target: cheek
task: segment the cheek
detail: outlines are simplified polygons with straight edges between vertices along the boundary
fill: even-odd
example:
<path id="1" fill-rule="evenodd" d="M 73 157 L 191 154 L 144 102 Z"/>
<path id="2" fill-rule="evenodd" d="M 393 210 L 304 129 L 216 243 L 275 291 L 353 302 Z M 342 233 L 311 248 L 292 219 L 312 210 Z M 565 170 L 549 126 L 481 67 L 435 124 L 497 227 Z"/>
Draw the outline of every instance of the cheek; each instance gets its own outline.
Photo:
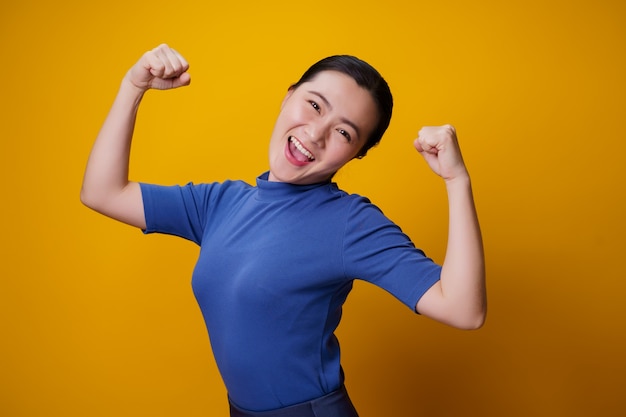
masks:
<path id="1" fill-rule="evenodd" d="M 290 119 L 292 122 L 301 123 L 309 122 L 315 119 L 319 114 L 313 108 L 310 103 L 306 101 L 303 97 L 297 96 L 293 96 L 289 102 L 284 106 L 282 112 L 285 116 L 285 118 Z"/>
<path id="2" fill-rule="evenodd" d="M 357 155 L 358 150 L 347 144 L 338 141 L 333 143 L 327 150 L 332 156 L 331 158 L 334 164 L 338 166 L 341 166 L 353 159 Z"/>
<path id="3" fill-rule="evenodd" d="M 306 123 L 311 118 L 310 116 L 310 112 L 307 112 L 308 108 L 307 110 L 304 106 L 293 106 L 295 107 L 291 109 L 290 115 L 289 113 L 290 119 L 293 123 L 298 124 Z"/>

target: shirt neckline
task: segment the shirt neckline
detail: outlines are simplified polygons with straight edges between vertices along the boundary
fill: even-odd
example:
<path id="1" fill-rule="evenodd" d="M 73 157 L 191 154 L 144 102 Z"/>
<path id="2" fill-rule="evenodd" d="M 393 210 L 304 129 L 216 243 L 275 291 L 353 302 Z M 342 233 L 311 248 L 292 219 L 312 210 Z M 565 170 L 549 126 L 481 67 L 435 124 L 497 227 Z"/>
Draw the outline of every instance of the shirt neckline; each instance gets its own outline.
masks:
<path id="1" fill-rule="evenodd" d="M 312 190 L 329 186 L 336 186 L 336 184 L 330 181 L 304 185 L 273 181 L 269 181 L 269 170 L 256 178 L 257 190 L 257 198 L 260 200 L 267 201 L 290 198 L 300 195 Z"/>

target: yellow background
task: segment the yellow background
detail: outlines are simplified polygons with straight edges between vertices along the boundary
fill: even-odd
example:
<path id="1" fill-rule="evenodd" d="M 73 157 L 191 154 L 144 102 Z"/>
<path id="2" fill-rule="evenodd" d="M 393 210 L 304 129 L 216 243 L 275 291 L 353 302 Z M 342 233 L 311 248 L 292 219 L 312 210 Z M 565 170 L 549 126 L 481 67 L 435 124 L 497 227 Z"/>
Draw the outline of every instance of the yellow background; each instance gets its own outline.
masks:
<path id="1" fill-rule="evenodd" d="M 446 231 L 445 189 L 410 145 L 421 125 L 454 123 L 472 176 L 486 247 L 490 314 L 484 329 L 466 333 L 417 317 L 380 289 L 358 283 L 348 302 L 340 330 L 348 388 L 362 416 L 615 416 L 623 414 L 626 382 L 625 229 L 626 2 L 616 0 L 562 1 L 296 1 L 21 1 L 0 5 L 0 173 L 2 177 L 0 291 L 0 416 L 227 416 L 226 395 L 211 355 L 204 325 L 188 284 L 198 248 L 189 242 L 165 236 L 148 236 L 91 212 L 79 203 L 78 193 L 88 152 L 125 72 L 143 52 L 165 41 L 180 50 L 191 63 L 192 87 L 169 92 L 149 92 L 141 110 L 132 160 L 132 178 L 166 184 L 239 178 L 251 181 L 266 168 L 267 141 L 286 87 L 316 60 L 334 53 L 355 54 L 376 66 L 390 82 L 396 101 L 394 120 L 382 144 L 363 160 L 350 163 L 336 178 L 344 189 L 369 196 L 438 262 L 443 259 Z"/>

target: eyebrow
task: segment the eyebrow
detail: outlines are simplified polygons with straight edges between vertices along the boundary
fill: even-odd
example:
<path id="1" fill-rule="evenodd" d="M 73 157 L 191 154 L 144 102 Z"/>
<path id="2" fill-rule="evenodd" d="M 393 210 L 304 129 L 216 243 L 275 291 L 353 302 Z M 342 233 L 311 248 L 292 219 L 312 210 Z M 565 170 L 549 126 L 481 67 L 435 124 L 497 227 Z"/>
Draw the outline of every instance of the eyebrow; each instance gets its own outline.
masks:
<path id="1" fill-rule="evenodd" d="M 332 110 L 334 108 L 324 95 L 316 91 L 310 90 L 308 90 L 308 92 L 320 98 L 328 108 Z M 347 124 L 353 128 L 356 132 L 358 137 L 360 138 L 360 130 L 358 126 L 353 122 L 347 118 L 341 117 L 342 122 Z"/>

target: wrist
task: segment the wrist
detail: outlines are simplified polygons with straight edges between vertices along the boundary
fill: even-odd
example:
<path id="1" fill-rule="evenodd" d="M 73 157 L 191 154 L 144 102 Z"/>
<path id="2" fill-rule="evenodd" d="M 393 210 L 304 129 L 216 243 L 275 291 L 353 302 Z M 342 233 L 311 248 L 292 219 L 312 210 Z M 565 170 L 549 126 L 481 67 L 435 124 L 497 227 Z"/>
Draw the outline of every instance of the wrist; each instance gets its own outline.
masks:
<path id="1" fill-rule="evenodd" d="M 142 96 L 150 88 L 146 87 L 145 88 L 138 86 L 134 83 L 127 76 L 122 79 L 122 81 L 119 89 L 125 93 L 137 96 Z"/>
<path id="2" fill-rule="evenodd" d="M 447 187 L 466 187 L 471 186 L 471 182 L 469 174 L 467 171 L 458 174 L 452 177 L 446 178 L 444 180 Z"/>
<path id="3" fill-rule="evenodd" d="M 127 102 L 131 102 L 137 105 L 140 103 L 147 89 L 143 89 L 137 86 L 125 77 L 121 83 L 118 93 L 118 98 L 120 98 Z"/>

